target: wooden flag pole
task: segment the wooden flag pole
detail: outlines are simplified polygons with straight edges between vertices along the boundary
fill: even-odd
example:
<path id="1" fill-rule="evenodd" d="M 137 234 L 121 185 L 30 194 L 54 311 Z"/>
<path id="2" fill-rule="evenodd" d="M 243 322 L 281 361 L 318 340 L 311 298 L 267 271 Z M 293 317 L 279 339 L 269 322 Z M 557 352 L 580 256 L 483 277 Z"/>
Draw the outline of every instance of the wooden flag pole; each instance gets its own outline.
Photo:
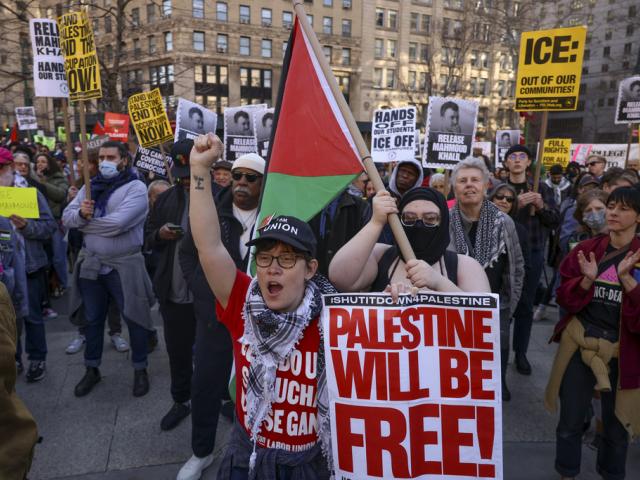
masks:
<path id="1" fill-rule="evenodd" d="M 82 153 L 81 151 L 83 166 L 83 172 L 85 191 L 85 200 L 91 200 L 90 175 L 89 171 L 88 154 L 86 142 L 86 119 L 85 104 L 83 100 L 79 100 L 79 109 L 80 127 L 81 137 Z"/>
<path id="2" fill-rule="evenodd" d="M 445 199 L 447 199 L 450 191 L 450 176 L 451 172 L 449 169 L 445 169 L 444 177 L 444 181 L 445 185 L 444 184 L 445 190 L 445 194 L 444 192 Z"/>
<path id="3" fill-rule="evenodd" d="M 352 113 L 343 95 L 338 86 L 331 69 L 327 62 L 321 46 L 309 24 L 302 0 L 293 0 L 293 7 L 302 28 L 314 52 L 317 61 L 324 74 L 336 102 L 343 116 L 348 129 L 354 141 L 367 173 L 375 188 L 376 192 L 386 190 L 382 180 L 372 159 L 368 148 L 358 128 Z M 398 216 L 391 213 L 388 217 L 388 221 L 403 258 L 407 261 L 416 258 Z"/>
<path id="4" fill-rule="evenodd" d="M 626 153 L 624 168 L 628 168 L 628 164 L 629 160 L 631 146 L 633 133 L 633 123 L 629 123 L 628 126 L 628 139 Z"/>
<path id="5" fill-rule="evenodd" d="M 174 180 L 169 167 L 168 163 L 166 159 L 164 147 L 163 143 L 159 143 L 159 147 L 162 157 L 165 169 L 166 169 L 170 184 L 172 185 L 174 184 Z"/>
<path id="6" fill-rule="evenodd" d="M 542 115 L 539 145 L 535 168 L 534 172 L 533 191 L 537 193 L 539 190 L 542 162 L 544 151 L 544 142 L 546 137 L 548 121 L 548 111 L 544 111 Z M 535 207 L 531 204 L 530 212 L 531 216 L 535 216 Z"/>
<path id="7" fill-rule="evenodd" d="M 75 178 L 73 158 L 73 148 L 71 140 L 71 135 L 69 114 L 68 109 L 68 102 L 67 98 L 62 98 L 63 119 L 66 137 L 66 143 L 65 147 L 67 159 L 68 167 L 69 165 L 70 179 L 72 184 L 75 184 Z"/>

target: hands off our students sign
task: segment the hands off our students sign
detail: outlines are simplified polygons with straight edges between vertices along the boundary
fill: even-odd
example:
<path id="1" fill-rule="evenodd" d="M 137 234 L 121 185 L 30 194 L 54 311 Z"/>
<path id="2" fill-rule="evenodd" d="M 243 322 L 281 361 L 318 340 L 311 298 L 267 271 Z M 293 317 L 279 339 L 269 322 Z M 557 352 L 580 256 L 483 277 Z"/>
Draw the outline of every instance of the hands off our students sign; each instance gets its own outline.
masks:
<path id="1" fill-rule="evenodd" d="M 325 295 L 322 315 L 328 392 L 331 415 L 332 446 L 336 478 L 348 480 L 397 479 L 502 479 L 502 439 L 498 296 L 490 294 L 469 294 L 419 293 L 416 297 L 402 296 L 395 305 L 386 294 L 347 294 Z"/>

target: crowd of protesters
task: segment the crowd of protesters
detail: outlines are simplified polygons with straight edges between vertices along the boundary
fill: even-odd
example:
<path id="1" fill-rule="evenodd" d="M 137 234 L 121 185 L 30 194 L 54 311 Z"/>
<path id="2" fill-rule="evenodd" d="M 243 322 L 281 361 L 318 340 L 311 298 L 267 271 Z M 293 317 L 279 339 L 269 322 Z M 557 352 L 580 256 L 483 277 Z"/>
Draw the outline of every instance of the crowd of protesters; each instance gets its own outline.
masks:
<path id="1" fill-rule="evenodd" d="M 312 382 L 317 392 L 311 408 L 319 420 L 313 430 L 284 438 L 264 426 L 270 409 L 290 410 L 302 408 L 274 398 L 274 381 L 285 373 L 279 368 L 294 349 L 318 356 L 322 346 L 318 326 L 322 293 L 384 291 L 394 295 L 422 290 L 496 293 L 500 299 L 500 346 L 502 362 L 502 401 L 512 399 L 507 380 L 510 359 L 519 375 L 532 375 L 533 368 L 527 356 L 533 321 L 558 315 L 553 339 L 559 342 L 544 402 L 553 411 L 560 399 L 555 468 L 563 479 L 579 475 L 583 438 L 591 432 L 598 455 L 598 470 L 604 479 L 624 479 L 629 436 L 640 431 L 640 272 L 640 193 L 637 170 L 607 167 L 606 159 L 592 154 L 584 164 L 552 165 L 534 189 L 532 153 L 523 145 L 512 146 L 497 169 L 478 152 L 459 163 L 449 174 L 423 169 L 419 161 L 405 161 L 379 169 L 388 190 L 378 192 L 364 172 L 307 223 L 293 217 L 275 217 L 255 235 L 266 161 L 257 154 L 244 154 L 232 164 L 221 159 L 222 143 L 212 134 L 179 141 L 171 147 L 173 183 L 134 169 L 128 145 L 110 140 L 89 153 L 90 192 L 83 187 L 81 157 L 67 162 L 62 143 L 52 152 L 42 145 L 14 142 L 0 147 L 0 187 L 35 187 L 38 201 L 39 218 L 0 217 L 0 298 L 2 323 L 10 323 L 5 307 L 13 305 L 15 322 L 0 346 L 15 358 L 15 373 L 34 383 L 44 379 L 47 369 L 47 322 L 57 316 L 50 299 L 65 296 L 69 301 L 69 317 L 77 329 L 65 351 L 71 355 L 83 351 L 85 371 L 74 388 L 76 397 L 88 396 L 103 378 L 100 372 L 106 322 L 111 345 L 119 352 L 131 351 L 133 397 L 149 393 L 148 355 L 158 342 L 151 309 L 158 303 L 171 376 L 166 415 L 158 421 L 162 430 L 170 430 L 191 415 L 193 455 L 178 472 L 178 480 L 197 479 L 212 462 L 219 414 L 235 420 L 218 478 L 328 479 L 331 444 L 325 371 L 318 365 L 314 379 L 296 378 L 302 384 Z M 405 260 L 388 226 L 388 215 L 398 215 L 416 258 Z M 33 420 L 21 422 L 23 457 L 13 456 L 26 473 L 36 435 Z M 28 419 L 29 415 L 10 389 L 0 405 L 10 405 L 5 411 Z M 234 398 L 230 398 L 228 384 L 234 364 L 239 378 Z M 253 246 L 256 278 L 246 275 Z"/>

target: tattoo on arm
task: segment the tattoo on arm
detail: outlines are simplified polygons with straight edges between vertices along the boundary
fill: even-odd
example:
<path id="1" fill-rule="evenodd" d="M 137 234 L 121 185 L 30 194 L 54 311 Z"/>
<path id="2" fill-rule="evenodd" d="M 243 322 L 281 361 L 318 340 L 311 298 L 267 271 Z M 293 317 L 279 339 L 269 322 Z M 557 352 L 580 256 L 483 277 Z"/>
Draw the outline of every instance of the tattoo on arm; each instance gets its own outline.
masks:
<path id="1" fill-rule="evenodd" d="M 204 177 L 193 175 L 193 179 L 195 183 L 195 187 L 194 185 L 195 190 L 204 190 L 203 181 L 204 183 Z"/>

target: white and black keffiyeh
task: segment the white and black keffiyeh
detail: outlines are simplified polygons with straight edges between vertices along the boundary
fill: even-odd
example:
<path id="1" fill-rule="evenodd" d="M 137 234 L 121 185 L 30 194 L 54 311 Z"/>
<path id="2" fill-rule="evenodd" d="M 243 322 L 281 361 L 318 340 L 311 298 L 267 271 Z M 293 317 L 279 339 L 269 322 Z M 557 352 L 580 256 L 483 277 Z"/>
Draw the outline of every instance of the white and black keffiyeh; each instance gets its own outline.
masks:
<path id="1" fill-rule="evenodd" d="M 484 269 L 492 266 L 506 249 L 503 232 L 503 224 L 500 211 L 490 200 L 484 199 L 481 209 L 477 229 L 475 235 L 475 243 L 473 254 L 469 254 L 471 246 L 467 243 L 467 237 L 463 223 L 463 215 L 458 204 L 452 209 L 450 221 L 452 226 L 455 248 L 457 253 L 471 256 L 481 264 Z"/>
<path id="2" fill-rule="evenodd" d="M 316 275 L 313 279 L 307 282 L 302 302 L 294 312 L 279 313 L 268 309 L 261 294 L 257 279 L 253 279 L 248 289 L 243 313 L 244 323 L 244 333 L 239 342 L 250 346 L 253 358 L 249 368 L 246 391 L 247 421 L 254 447 L 250 460 L 250 470 L 255 466 L 257 436 L 263 422 L 271 411 L 275 390 L 275 383 L 278 365 L 285 361 L 302 338 L 304 331 L 312 320 L 320 314 L 323 305 L 322 293 L 336 293 L 335 289 L 322 275 Z M 317 380 L 318 436 L 330 469 L 332 465 L 329 412 L 324 356 L 322 327 L 319 321 L 320 339 L 317 361 Z"/>

